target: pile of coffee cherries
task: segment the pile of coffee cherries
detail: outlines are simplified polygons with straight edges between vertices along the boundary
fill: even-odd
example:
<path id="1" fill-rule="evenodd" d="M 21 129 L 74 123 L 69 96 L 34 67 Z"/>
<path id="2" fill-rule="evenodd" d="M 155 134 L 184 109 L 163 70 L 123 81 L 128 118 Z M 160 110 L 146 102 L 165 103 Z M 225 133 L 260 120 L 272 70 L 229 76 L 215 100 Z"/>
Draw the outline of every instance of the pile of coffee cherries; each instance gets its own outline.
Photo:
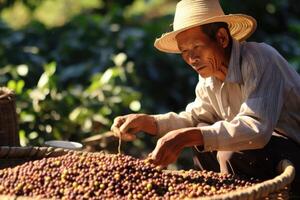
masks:
<path id="1" fill-rule="evenodd" d="M 148 160 L 142 160 L 134 158 L 130 156 L 119 154 L 92 153 L 80 152 L 71 152 L 62 156 L 45 158 L 40 160 L 30 161 L 13 168 L 7 168 L 0 170 L 0 194 L 5 195 L 30 196 L 33 197 L 59 199 L 150 199 L 179 199 L 208 196 L 226 193 L 255 184 L 256 180 L 250 180 L 242 179 L 232 175 L 217 173 L 210 171 L 197 171 L 193 170 L 185 171 L 178 171 L 175 173 L 168 172 L 154 165 Z"/>

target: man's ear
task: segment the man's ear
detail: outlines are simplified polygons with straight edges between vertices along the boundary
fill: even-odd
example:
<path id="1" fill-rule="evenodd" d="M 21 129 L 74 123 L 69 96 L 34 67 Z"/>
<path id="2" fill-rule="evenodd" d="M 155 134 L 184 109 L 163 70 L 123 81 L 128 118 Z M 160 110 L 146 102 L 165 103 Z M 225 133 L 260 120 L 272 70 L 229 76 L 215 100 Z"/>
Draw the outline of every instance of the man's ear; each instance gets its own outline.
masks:
<path id="1" fill-rule="evenodd" d="M 221 27 L 223 28 L 219 28 L 216 34 L 216 39 L 219 45 L 223 47 L 224 48 L 226 48 L 229 44 L 229 36 L 225 28 Z"/>

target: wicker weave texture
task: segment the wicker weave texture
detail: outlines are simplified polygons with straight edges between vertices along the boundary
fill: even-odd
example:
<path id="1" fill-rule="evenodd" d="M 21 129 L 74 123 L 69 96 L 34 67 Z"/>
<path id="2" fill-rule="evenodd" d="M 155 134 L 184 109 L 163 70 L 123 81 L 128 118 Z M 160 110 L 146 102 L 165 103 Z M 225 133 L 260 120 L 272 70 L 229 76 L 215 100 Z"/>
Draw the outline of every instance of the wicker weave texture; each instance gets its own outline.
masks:
<path id="1" fill-rule="evenodd" d="M 0 146 L 6 146 L 4 145 L 11 146 L 19 146 L 18 123 L 16 111 L 15 96 L 13 92 L 7 88 L 3 87 L 0 87 Z"/>

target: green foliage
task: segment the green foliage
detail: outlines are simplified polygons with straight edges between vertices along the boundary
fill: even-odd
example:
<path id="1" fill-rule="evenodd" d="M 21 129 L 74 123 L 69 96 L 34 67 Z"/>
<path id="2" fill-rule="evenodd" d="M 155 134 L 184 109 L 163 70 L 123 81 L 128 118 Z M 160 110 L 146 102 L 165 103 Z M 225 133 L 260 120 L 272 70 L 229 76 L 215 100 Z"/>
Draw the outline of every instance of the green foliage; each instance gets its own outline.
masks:
<path id="1" fill-rule="evenodd" d="M 48 139 L 68 139 L 79 140 L 93 134 L 100 133 L 108 129 L 111 124 L 111 119 L 118 113 L 125 108 L 129 109 L 131 104 L 139 102 L 140 94 L 129 87 L 125 83 L 134 73 L 132 63 L 125 62 L 124 54 L 120 54 L 115 57 L 115 66 L 108 68 L 104 73 L 100 72 L 93 74 L 90 82 L 85 89 L 81 84 L 70 85 L 66 88 L 62 87 L 56 74 L 56 64 L 53 62 L 44 66 L 44 71 L 39 78 L 35 86 L 28 88 L 24 88 L 24 81 L 21 76 L 17 77 L 13 80 L 8 81 L 7 86 L 15 91 L 18 96 L 17 106 L 20 119 L 21 141 L 23 145 L 32 144 L 36 145 L 41 144 Z M 140 108 L 133 107 L 131 111 L 139 111 Z M 14 70 L 10 69 L 11 74 L 14 74 Z M 123 56 L 123 60 L 119 59 Z"/>

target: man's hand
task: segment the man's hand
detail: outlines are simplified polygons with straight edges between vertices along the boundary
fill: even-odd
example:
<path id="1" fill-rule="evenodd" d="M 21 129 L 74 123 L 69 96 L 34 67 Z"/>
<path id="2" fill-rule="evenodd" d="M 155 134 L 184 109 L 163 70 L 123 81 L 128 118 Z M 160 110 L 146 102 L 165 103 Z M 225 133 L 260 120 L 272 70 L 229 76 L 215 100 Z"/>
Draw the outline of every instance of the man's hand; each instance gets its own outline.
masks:
<path id="1" fill-rule="evenodd" d="M 157 127 L 155 119 L 152 116 L 144 114 L 128 114 L 130 115 L 120 116 L 115 118 L 114 121 L 113 125 L 111 127 L 112 132 L 114 132 L 115 136 L 120 138 L 121 136 L 121 139 L 127 141 L 131 141 L 135 139 L 136 137 L 136 133 L 142 131 L 146 132 L 152 135 L 156 135 L 157 133 Z"/>
<path id="2" fill-rule="evenodd" d="M 203 137 L 201 132 L 199 128 L 195 127 L 191 128 L 184 128 L 168 132 L 166 135 L 159 139 L 155 148 L 152 153 L 149 154 L 150 158 L 154 164 L 163 166 L 164 167 L 176 161 L 181 151 L 186 147 L 190 147 L 196 145 L 203 145 Z"/>

